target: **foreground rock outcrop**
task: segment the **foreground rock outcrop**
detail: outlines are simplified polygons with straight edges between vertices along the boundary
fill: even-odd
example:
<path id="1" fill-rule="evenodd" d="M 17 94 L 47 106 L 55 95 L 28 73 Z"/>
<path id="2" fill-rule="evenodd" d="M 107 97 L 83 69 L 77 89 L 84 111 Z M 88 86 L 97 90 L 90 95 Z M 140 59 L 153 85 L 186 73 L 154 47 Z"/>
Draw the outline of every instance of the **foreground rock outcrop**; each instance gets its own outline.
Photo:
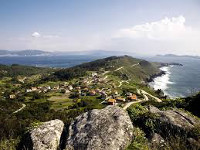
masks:
<path id="1" fill-rule="evenodd" d="M 184 129 L 190 129 L 194 127 L 199 124 L 200 124 L 200 120 L 194 117 L 193 117 L 185 112 L 182 111 L 178 109 L 174 109 L 170 110 L 162 111 L 157 108 L 153 106 L 149 106 L 148 108 L 151 113 L 154 113 L 159 115 L 160 116 L 159 118 L 160 122 L 165 122 L 174 126 Z"/>
<path id="2" fill-rule="evenodd" d="M 62 134 L 64 126 L 64 124 L 61 120 L 55 119 L 57 120 L 53 120 L 46 122 L 42 123 L 33 129 L 29 132 L 25 139 L 24 144 L 22 147 L 22 149 L 26 149 L 41 150 L 57 150 L 59 146 L 61 134 Z"/>
<path id="3" fill-rule="evenodd" d="M 154 145 L 159 145 L 163 144 L 163 140 L 165 139 L 172 145 L 170 146 L 176 145 L 174 146 L 181 145 L 183 146 L 187 149 L 200 149 L 200 140 L 198 131 L 194 131 L 200 126 L 200 120 L 197 118 L 179 109 L 174 109 L 162 111 L 157 108 L 153 106 L 148 106 L 148 108 L 149 112 L 154 114 L 158 117 L 154 120 L 154 132 L 151 141 Z"/>
<path id="4" fill-rule="evenodd" d="M 79 150 L 123 150 L 129 145 L 132 140 L 133 136 L 133 126 L 131 121 L 127 113 L 122 109 L 118 107 L 114 106 L 109 106 L 105 108 L 100 110 L 95 109 L 91 111 L 85 113 L 77 117 L 71 124 L 69 130 L 69 136 L 67 140 L 67 143 L 66 150 L 74 150 L 72 149 Z"/>

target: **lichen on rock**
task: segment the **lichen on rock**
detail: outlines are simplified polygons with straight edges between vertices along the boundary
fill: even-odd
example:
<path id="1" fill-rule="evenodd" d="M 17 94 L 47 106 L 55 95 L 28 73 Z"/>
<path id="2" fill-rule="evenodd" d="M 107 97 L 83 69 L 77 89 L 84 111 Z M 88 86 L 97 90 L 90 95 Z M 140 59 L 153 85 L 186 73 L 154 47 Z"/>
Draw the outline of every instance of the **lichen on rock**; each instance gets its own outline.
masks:
<path id="1" fill-rule="evenodd" d="M 53 120 L 46 122 L 42 123 L 36 127 L 31 130 L 27 135 L 26 138 L 26 142 L 25 140 L 23 148 L 25 149 L 42 150 L 57 150 L 59 146 L 60 142 L 60 138 L 63 131 L 64 125 L 64 124 L 61 120 L 55 119 L 57 120 Z"/>
<path id="2" fill-rule="evenodd" d="M 106 108 L 99 110 L 95 109 L 91 111 L 85 113 L 77 117 L 71 124 L 69 130 L 69 136 L 67 140 L 67 143 L 66 150 L 74 150 L 72 149 L 79 150 L 123 150 L 129 145 L 132 140 L 133 136 L 133 126 L 131 121 L 128 115 L 124 110 L 119 107 L 113 106 L 107 106 Z"/>

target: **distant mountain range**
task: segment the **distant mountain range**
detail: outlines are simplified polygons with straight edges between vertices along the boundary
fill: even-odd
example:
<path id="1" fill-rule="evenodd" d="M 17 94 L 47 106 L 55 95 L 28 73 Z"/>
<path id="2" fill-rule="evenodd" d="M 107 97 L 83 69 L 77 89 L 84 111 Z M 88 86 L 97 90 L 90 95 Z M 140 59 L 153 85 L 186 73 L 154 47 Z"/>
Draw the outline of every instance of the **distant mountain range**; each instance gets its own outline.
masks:
<path id="1" fill-rule="evenodd" d="M 16 49 L 16 51 L 12 50 L 0 50 L 0 56 L 39 56 L 43 55 L 41 56 L 45 55 L 49 55 L 52 53 L 44 51 L 40 50 L 21 50 L 17 51 Z"/>
<path id="2" fill-rule="evenodd" d="M 168 57 L 187 57 L 191 58 L 200 59 L 200 56 L 196 56 L 188 55 L 180 55 L 170 54 L 167 54 L 163 55 L 157 55 L 155 56 Z"/>
<path id="3" fill-rule="evenodd" d="M 77 51 L 60 51 L 50 52 L 39 50 L 0 50 L 0 56 L 40 56 L 51 55 L 56 56 L 63 55 L 85 55 L 100 56 L 105 57 L 112 56 L 116 55 L 115 56 L 125 55 L 138 56 L 135 53 L 122 51 L 117 51 L 101 50 L 93 50 Z"/>
<path id="4" fill-rule="evenodd" d="M 87 55 L 98 56 L 102 56 L 106 57 L 111 56 L 120 56 L 125 55 L 136 56 L 136 54 L 132 52 L 123 51 L 107 50 L 85 50 L 81 51 L 67 51 L 53 52 L 55 55 Z"/>

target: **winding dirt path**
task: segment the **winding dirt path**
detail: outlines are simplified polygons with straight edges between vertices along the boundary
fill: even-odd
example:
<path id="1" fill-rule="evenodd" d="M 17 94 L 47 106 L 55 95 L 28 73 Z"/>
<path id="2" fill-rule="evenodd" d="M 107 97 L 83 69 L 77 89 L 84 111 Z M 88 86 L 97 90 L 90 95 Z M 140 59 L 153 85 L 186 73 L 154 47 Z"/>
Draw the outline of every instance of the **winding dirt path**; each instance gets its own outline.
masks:
<path id="1" fill-rule="evenodd" d="M 123 68 L 125 67 L 122 67 L 124 66 L 120 67 L 113 71 L 118 71 Z"/>
<path id="2" fill-rule="evenodd" d="M 23 110 L 26 106 L 27 105 L 23 104 L 21 105 L 23 106 L 14 112 L 12 113 L 15 114 Z"/>
<path id="3" fill-rule="evenodd" d="M 151 97 L 157 101 L 158 102 L 162 102 L 162 100 L 157 97 L 154 96 L 143 90 L 140 91 L 144 94 L 142 95 L 147 95 Z"/>
<path id="4" fill-rule="evenodd" d="M 126 105 L 122 108 L 125 110 L 133 104 L 143 102 L 145 100 L 138 100 L 136 101 L 130 102 L 126 103 Z"/>
<path id="5" fill-rule="evenodd" d="M 139 63 L 135 64 L 133 64 L 132 67 L 139 65 Z"/>
<path id="6" fill-rule="evenodd" d="M 124 107 L 122 108 L 125 110 L 133 104 L 144 102 L 149 100 L 148 96 L 152 97 L 154 99 L 158 102 L 162 102 L 162 100 L 157 97 L 154 96 L 143 90 L 141 90 L 137 89 L 137 93 L 139 94 L 140 93 L 143 95 L 144 99 L 140 100 L 140 99 L 136 101 L 126 103 Z"/>

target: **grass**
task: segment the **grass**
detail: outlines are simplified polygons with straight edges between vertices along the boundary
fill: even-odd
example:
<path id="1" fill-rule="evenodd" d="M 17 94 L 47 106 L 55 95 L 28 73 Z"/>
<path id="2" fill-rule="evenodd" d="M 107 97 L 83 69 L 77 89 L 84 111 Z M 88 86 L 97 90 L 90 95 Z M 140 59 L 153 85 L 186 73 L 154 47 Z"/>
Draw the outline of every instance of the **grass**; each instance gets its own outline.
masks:
<path id="1" fill-rule="evenodd" d="M 11 139 L 13 138 L 8 139 L 4 139 L 0 140 L 0 149 L 3 150 L 16 150 L 16 148 L 19 142 L 20 142 L 20 138 L 19 137 L 17 138 Z"/>
<path id="2" fill-rule="evenodd" d="M 52 104 L 51 108 L 56 110 L 59 109 L 68 108 L 68 107 L 73 105 L 74 103 L 75 102 L 71 99 L 69 99 L 69 95 L 67 94 L 61 94 L 63 95 L 58 95 L 50 97 L 48 100 L 52 102 Z"/>
<path id="3" fill-rule="evenodd" d="M 149 150 L 148 145 L 148 141 L 146 137 L 145 139 L 145 133 L 139 128 L 134 128 L 133 133 L 134 137 L 132 143 L 125 149 L 128 150 Z"/>
<path id="4" fill-rule="evenodd" d="M 51 86 L 52 87 L 57 85 L 61 83 L 61 81 L 53 82 L 55 81 L 50 81 L 46 82 L 42 84 L 38 85 L 41 86 Z"/>

